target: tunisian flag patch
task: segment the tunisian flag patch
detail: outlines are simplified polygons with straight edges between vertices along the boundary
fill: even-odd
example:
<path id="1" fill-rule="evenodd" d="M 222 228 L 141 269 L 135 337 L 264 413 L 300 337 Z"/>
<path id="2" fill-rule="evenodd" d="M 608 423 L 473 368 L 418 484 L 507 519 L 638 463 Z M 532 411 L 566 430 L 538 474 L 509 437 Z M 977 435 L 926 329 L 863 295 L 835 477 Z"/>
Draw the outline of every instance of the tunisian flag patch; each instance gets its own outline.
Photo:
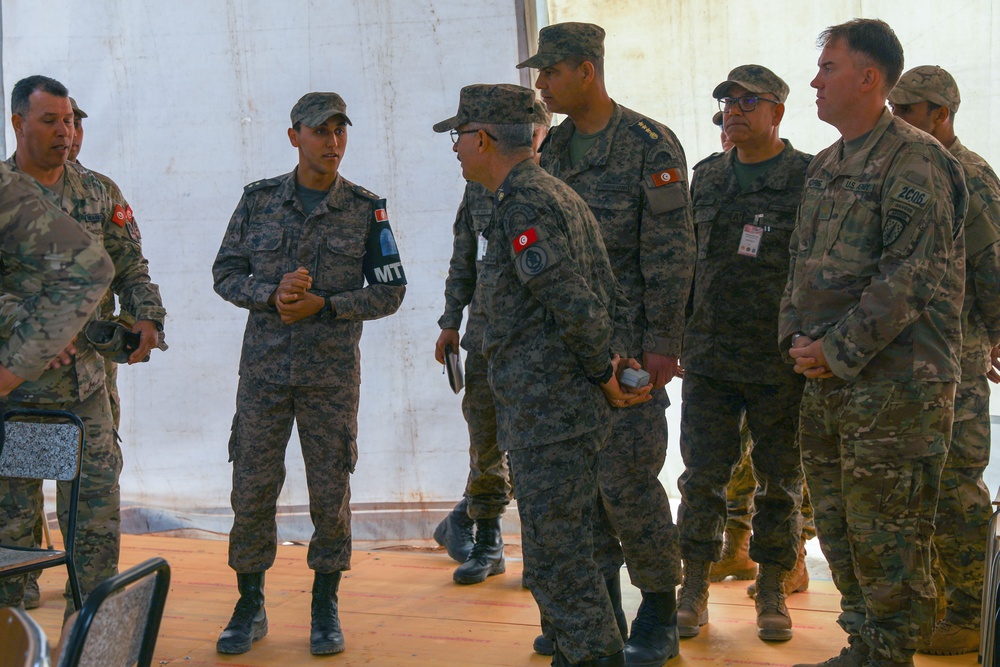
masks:
<path id="1" fill-rule="evenodd" d="M 116 204 L 112 216 L 112 221 L 119 226 L 123 227 L 134 218 L 130 207 L 123 207 L 119 204 Z"/>
<path id="2" fill-rule="evenodd" d="M 375 217 L 378 222 L 387 222 L 388 218 L 386 210 L 383 208 L 379 208 L 375 210 Z"/>
<path id="3" fill-rule="evenodd" d="M 533 228 L 531 228 L 515 238 L 512 243 L 515 254 L 517 254 L 538 241 L 537 231 Z"/>
<path id="4" fill-rule="evenodd" d="M 679 181 L 680 179 L 680 175 L 676 167 L 662 171 L 653 173 L 651 177 L 655 188 L 658 187 Z"/>

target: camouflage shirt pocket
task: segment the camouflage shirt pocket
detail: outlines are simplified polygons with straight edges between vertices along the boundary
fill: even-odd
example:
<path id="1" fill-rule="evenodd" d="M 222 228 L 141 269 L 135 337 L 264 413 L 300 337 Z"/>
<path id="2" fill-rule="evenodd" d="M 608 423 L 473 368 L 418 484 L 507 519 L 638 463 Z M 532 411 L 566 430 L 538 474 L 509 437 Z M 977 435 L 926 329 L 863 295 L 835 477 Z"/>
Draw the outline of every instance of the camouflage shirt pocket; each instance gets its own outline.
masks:
<path id="1" fill-rule="evenodd" d="M 860 197 L 839 197 L 834 203 L 826 251 L 824 255 L 824 268 L 845 276 L 858 277 L 867 277 L 878 273 L 878 263 L 882 252 L 881 213 L 877 202 Z"/>
<path id="2" fill-rule="evenodd" d="M 694 213 L 698 253 L 697 260 L 705 260 L 708 256 L 711 240 L 712 227 L 718 215 L 719 209 L 717 206 L 695 206 Z"/>
<path id="3" fill-rule="evenodd" d="M 327 235 L 314 276 L 314 289 L 330 294 L 362 288 L 364 283 L 363 263 L 365 252 L 365 240 L 362 236 L 344 235 Z"/>
<path id="4" fill-rule="evenodd" d="M 262 224 L 252 226 L 249 231 L 246 240 L 252 274 L 268 282 L 279 283 L 284 271 L 284 258 L 283 247 L 284 233 L 280 225 L 274 224 Z"/>

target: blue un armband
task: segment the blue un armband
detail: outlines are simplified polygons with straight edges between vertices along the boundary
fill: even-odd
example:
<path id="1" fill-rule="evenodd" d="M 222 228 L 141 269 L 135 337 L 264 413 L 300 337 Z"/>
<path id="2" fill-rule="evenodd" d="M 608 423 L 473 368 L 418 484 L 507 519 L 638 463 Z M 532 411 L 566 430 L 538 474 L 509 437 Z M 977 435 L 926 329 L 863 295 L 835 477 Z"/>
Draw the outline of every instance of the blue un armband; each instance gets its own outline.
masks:
<path id="1" fill-rule="evenodd" d="M 401 286 L 407 284 L 396 243 L 390 226 L 386 209 L 386 199 L 380 199 L 376 201 L 373 213 L 374 219 L 370 227 L 363 266 L 365 277 L 369 284 L 397 285 Z"/>

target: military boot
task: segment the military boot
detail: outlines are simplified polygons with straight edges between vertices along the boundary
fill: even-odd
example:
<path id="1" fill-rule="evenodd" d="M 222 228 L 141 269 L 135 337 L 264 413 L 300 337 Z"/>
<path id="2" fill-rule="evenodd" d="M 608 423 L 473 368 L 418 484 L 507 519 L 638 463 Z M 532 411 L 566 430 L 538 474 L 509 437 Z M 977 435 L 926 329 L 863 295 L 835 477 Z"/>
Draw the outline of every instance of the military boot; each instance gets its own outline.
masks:
<path id="1" fill-rule="evenodd" d="M 626 667 L 626 662 L 623 651 L 614 654 L 609 656 L 587 660 L 581 663 L 572 663 L 556 648 L 551 663 L 552 667 Z"/>
<path id="2" fill-rule="evenodd" d="M 228 654 L 241 654 L 249 651 L 253 642 L 265 637 L 268 632 L 268 624 L 265 611 L 263 590 L 264 580 L 264 572 L 258 573 L 237 573 L 238 588 L 240 595 L 229 623 L 220 635 L 217 642 L 217 652 Z"/>
<path id="3" fill-rule="evenodd" d="M 338 616 L 338 591 L 342 573 L 338 571 L 331 573 L 315 573 L 312 595 L 311 618 L 310 650 L 313 655 L 323 655 L 339 653 L 345 650 L 345 643 Z"/>
<path id="4" fill-rule="evenodd" d="M 946 620 L 942 620 L 937 623 L 927 645 L 917 650 L 922 653 L 934 655 L 956 655 L 977 652 L 980 646 L 980 634 L 978 628 L 969 628 L 956 625 Z"/>
<path id="5" fill-rule="evenodd" d="M 810 580 L 805 561 L 806 552 L 805 547 L 806 540 L 802 539 L 800 543 L 795 566 L 784 579 L 784 587 L 786 598 L 795 593 L 804 592 L 808 590 Z M 756 594 L 756 584 L 752 583 L 747 588 L 747 593 L 750 598 L 754 598 Z"/>
<path id="6" fill-rule="evenodd" d="M 453 578 L 456 583 L 463 584 L 474 584 L 483 582 L 490 576 L 496 575 L 505 572 L 505 565 L 500 516 L 489 519 L 479 519 L 475 520 L 476 530 L 475 542 L 467 560 L 454 571 Z"/>
<path id="7" fill-rule="evenodd" d="M 627 618 L 622 606 L 622 595 L 620 577 L 620 572 L 605 580 L 605 582 L 617 625 L 623 641 L 627 639 L 629 634 Z M 540 655 L 554 655 L 554 640 L 545 634 L 544 629 L 542 634 L 538 635 L 533 642 L 533 650 Z"/>
<path id="8" fill-rule="evenodd" d="M 793 665 L 793 667 L 864 667 L 868 662 L 868 658 L 870 650 L 859 635 L 849 636 L 849 645 L 841 650 L 840 654 L 820 663 L 801 663 Z"/>
<path id="9" fill-rule="evenodd" d="M 31 610 L 40 607 L 40 591 L 38 583 L 38 577 L 41 572 L 36 570 L 31 572 L 26 575 L 26 581 L 22 600 L 25 610 Z"/>
<path id="10" fill-rule="evenodd" d="M 679 644 L 676 599 L 674 589 L 668 592 L 655 593 L 642 591 L 642 599 L 635 619 L 632 624 L 631 632 L 624 649 L 627 667 L 660 667 L 679 653 Z"/>
<path id="11" fill-rule="evenodd" d="M 724 542 L 722 556 L 719 561 L 712 564 L 710 576 L 710 582 L 716 582 L 721 581 L 731 576 L 738 580 L 747 580 L 755 578 L 757 571 L 757 565 L 749 556 L 748 552 L 751 535 L 751 531 L 741 526 L 727 526 L 724 535 Z"/>
<path id="12" fill-rule="evenodd" d="M 474 528 L 475 522 L 467 515 L 468 500 L 463 498 L 439 524 L 434 531 L 433 538 L 439 545 L 445 547 L 448 554 L 452 559 L 460 563 L 465 563 L 468 559 L 474 543 Z"/>
<path id="13" fill-rule="evenodd" d="M 792 623 L 785 602 L 784 579 L 789 572 L 779 565 L 765 563 L 760 566 L 757 577 L 757 591 L 755 602 L 757 615 L 758 637 L 766 641 L 784 641 L 792 638 Z"/>
<path id="14" fill-rule="evenodd" d="M 688 560 L 684 562 L 684 579 L 677 604 L 677 625 L 679 637 L 693 637 L 699 635 L 700 627 L 708 622 L 709 573 L 712 565 L 711 561 Z"/>

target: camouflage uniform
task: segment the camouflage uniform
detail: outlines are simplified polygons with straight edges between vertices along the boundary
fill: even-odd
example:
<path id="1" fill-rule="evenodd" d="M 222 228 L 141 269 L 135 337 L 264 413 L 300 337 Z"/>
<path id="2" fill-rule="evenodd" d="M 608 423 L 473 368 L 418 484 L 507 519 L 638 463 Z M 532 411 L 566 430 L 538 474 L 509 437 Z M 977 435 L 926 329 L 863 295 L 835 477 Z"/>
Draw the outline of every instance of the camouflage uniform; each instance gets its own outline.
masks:
<path id="1" fill-rule="evenodd" d="M 767 171 L 743 191 L 734 172 L 735 151 L 715 154 L 695 166 L 691 188 L 698 241 L 698 253 L 690 312 L 685 331 L 681 449 L 686 468 L 678 482 L 682 499 L 679 515 L 683 559 L 718 562 L 722 554 L 722 536 L 726 520 L 725 490 L 742 454 L 740 427 L 744 414 L 753 442 L 751 457 L 757 485 L 750 555 L 756 562 L 776 564 L 789 571 L 795 564 L 801 530 L 802 469 L 796 435 L 803 378 L 786 365 L 775 341 L 780 300 L 788 276 L 789 244 L 810 156 L 794 149 L 788 141 Z M 757 251 L 744 251 L 741 244 L 749 225 L 762 230 Z"/>
<path id="2" fill-rule="evenodd" d="M 596 222 L 583 201 L 569 188 L 527 159 L 514 167 L 496 193 L 497 211 L 486 231 L 487 247 L 477 285 L 486 322 L 483 344 L 496 403 L 498 438 L 502 449 L 508 451 L 521 523 L 526 581 L 540 608 L 543 626 L 554 630 L 558 647 L 572 664 L 621 652 L 623 645 L 607 592 L 605 578 L 592 557 L 592 521 L 597 502 L 597 459 L 610 429 L 611 409 L 596 383 L 610 379 L 609 352 L 613 347 L 617 287 Z"/>
<path id="3" fill-rule="evenodd" d="M 484 315 L 475 296 L 477 268 L 482 263 L 479 253 L 480 239 L 492 216 L 494 205 L 492 193 L 479 183 L 468 182 L 454 225 L 454 246 L 445 289 L 445 312 L 437 322 L 442 329 L 457 329 L 461 326 L 463 308 L 469 306 L 469 318 L 460 345 L 467 353 L 465 365 L 465 392 L 461 405 L 470 435 L 470 469 L 465 494 L 468 499 L 468 516 L 473 519 L 493 518 L 502 514 L 510 499 L 511 489 L 510 476 L 504 456 L 497 446 L 496 412 L 487 374 L 487 363 L 483 353 Z"/>
<path id="4" fill-rule="evenodd" d="M 121 452 L 114 438 L 102 358 L 82 336 L 75 341 L 77 353 L 69 366 L 46 371 L 35 381 L 23 384 L 9 396 L 10 406 L 69 410 L 79 415 L 85 424 L 87 443 L 83 455 L 77 534 L 77 566 L 84 596 L 98 584 L 116 573 L 120 543 L 119 478 L 122 462 Z M 142 254 L 137 227 L 127 219 L 125 209 L 111 199 L 104 187 L 93 174 L 71 163 L 66 163 L 63 181 L 52 189 L 38 188 L 43 195 L 80 223 L 83 228 L 102 241 L 115 266 L 115 274 L 111 286 L 124 305 L 140 319 L 152 321 L 161 329 L 165 313 L 157 286 L 150 282 L 147 263 Z M 8 543 L 31 545 L 41 487 L 38 482 L 8 482 L 0 484 L 0 512 L 5 518 L 1 539 Z M 24 586 L 9 581 L 0 588 L 0 598 L 9 604 L 19 603 Z M 59 523 L 65 531 L 65 497 L 69 490 L 68 483 L 59 486 Z M 16 170 L 16 154 L 6 162 Z"/>
<path id="5" fill-rule="evenodd" d="M 819 153 L 810 165 L 798 221 L 791 243 L 793 255 L 779 323 L 779 345 L 786 351 L 796 333 L 820 340 L 833 378 L 807 380 L 800 416 L 800 443 L 806 476 L 813 495 L 818 535 L 842 599 L 841 625 L 851 636 L 860 636 L 871 650 L 872 660 L 910 661 L 919 636 L 930 633 L 934 623 L 935 592 L 930 573 L 930 546 L 939 481 L 951 431 L 955 384 L 960 377 L 961 307 L 964 290 L 964 245 L 961 225 L 968 204 L 960 166 L 936 141 L 885 111 L 858 151 L 843 159 L 841 141 Z"/>
<path id="6" fill-rule="evenodd" d="M 632 325 L 632 335 L 624 343 L 624 355 L 640 359 L 644 351 L 671 356 L 680 356 L 685 308 L 694 262 L 694 236 L 686 182 L 687 170 L 684 153 L 675 135 L 666 127 L 616 103 L 611 119 L 595 144 L 577 165 L 570 164 L 569 143 L 576 129 L 570 118 L 551 130 L 541 150 L 541 167 L 573 188 L 586 201 L 597 220 L 616 277 L 630 305 L 624 315 Z M 678 540 L 666 493 L 657 477 L 666 458 L 667 426 L 664 411 L 669 404 L 665 389 L 659 389 L 651 401 L 615 412 L 613 433 L 598 460 L 602 502 L 598 512 L 601 527 L 595 531 L 596 558 L 606 578 L 615 576 L 626 561 L 633 585 L 647 592 L 670 592 L 681 580 Z"/>
<path id="7" fill-rule="evenodd" d="M 360 340 L 363 322 L 396 312 L 405 294 L 405 279 L 382 199 L 338 176 L 325 199 L 307 215 L 296 193 L 296 172 L 249 184 L 230 221 L 213 267 L 215 291 L 226 300 L 250 311 L 243 341 L 236 412 L 228 451 L 233 465 L 232 505 L 236 518 L 230 535 L 229 564 L 238 573 L 260 573 L 272 566 L 276 552 L 276 503 L 284 478 L 284 455 L 293 421 L 297 424 L 307 475 L 311 516 L 315 529 L 308 551 L 308 566 L 322 574 L 351 569 L 350 480 L 357 458 L 356 434 L 360 379 Z M 284 276 L 300 267 L 306 267 L 313 280 L 311 292 L 329 299 L 329 305 L 317 314 L 286 326 L 268 301 Z"/>

